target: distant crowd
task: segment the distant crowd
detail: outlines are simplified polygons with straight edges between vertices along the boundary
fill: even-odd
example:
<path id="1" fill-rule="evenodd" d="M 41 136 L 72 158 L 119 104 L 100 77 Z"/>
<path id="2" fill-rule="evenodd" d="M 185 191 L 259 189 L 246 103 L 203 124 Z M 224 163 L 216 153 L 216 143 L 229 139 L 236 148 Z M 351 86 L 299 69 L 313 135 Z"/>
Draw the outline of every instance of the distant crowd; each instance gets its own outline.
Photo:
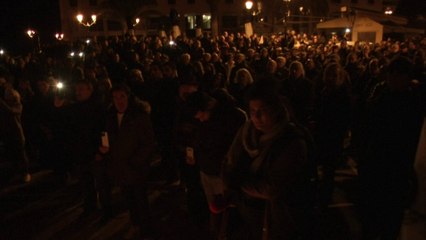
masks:
<path id="1" fill-rule="evenodd" d="M 215 38 L 205 35 L 196 38 L 180 37 L 175 38 L 125 35 L 101 39 L 82 40 L 18 57 L 0 55 L 0 160 L 13 162 L 7 173 L 30 182 L 33 169 L 51 169 L 64 184 L 77 177 L 84 196 L 84 209 L 88 213 L 100 207 L 108 218 L 113 215 L 112 188 L 118 185 L 125 197 L 135 226 L 129 234 L 154 235 L 150 220 L 147 190 L 150 181 L 163 181 L 167 184 L 179 184 L 187 189 L 188 211 L 195 222 L 208 222 L 213 235 L 220 239 L 314 239 L 321 214 L 333 200 L 335 170 L 350 156 L 356 164 L 359 180 L 359 203 L 364 239 L 397 239 L 404 211 L 415 199 L 416 177 L 414 163 L 421 128 L 426 111 L 426 36 L 417 36 L 403 41 L 385 40 L 379 43 L 356 42 L 351 44 L 344 38 L 300 35 L 293 32 L 264 36 L 226 32 Z"/>

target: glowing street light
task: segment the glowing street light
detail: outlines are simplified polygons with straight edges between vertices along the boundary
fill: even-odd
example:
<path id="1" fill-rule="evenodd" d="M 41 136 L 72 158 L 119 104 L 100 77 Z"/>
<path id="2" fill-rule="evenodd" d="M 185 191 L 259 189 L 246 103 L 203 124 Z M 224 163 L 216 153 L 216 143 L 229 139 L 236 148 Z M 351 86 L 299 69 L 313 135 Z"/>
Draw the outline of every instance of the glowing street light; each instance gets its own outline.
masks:
<path id="1" fill-rule="evenodd" d="M 59 90 L 63 88 L 64 86 L 65 85 L 61 82 L 57 82 L 56 86 Z"/>
<path id="2" fill-rule="evenodd" d="M 392 15 L 393 13 L 392 9 L 388 7 L 388 9 L 387 7 L 384 13 L 387 15 Z"/>
<path id="3" fill-rule="evenodd" d="M 29 37 L 32 38 L 36 35 L 36 32 L 34 30 L 30 29 L 28 29 L 27 32 L 26 32 Z"/>
<path id="4" fill-rule="evenodd" d="M 91 15 L 91 21 L 84 22 L 84 16 L 83 14 L 80 14 L 76 15 L 76 18 L 78 22 L 82 25 L 86 27 L 89 27 L 95 24 L 97 20 L 97 16 L 94 14 Z"/>
<path id="5" fill-rule="evenodd" d="M 56 39 L 60 41 L 63 40 L 64 36 L 64 34 L 62 33 L 56 33 L 55 36 Z"/>
<path id="6" fill-rule="evenodd" d="M 245 2 L 245 6 L 247 10 L 251 10 L 252 9 L 254 4 L 253 1 L 249 0 Z"/>
<path id="7" fill-rule="evenodd" d="M 136 18 L 135 21 L 136 22 L 132 25 L 134 26 L 138 25 L 140 22 L 140 18 Z"/>
<path id="8" fill-rule="evenodd" d="M 41 53 L 41 49 L 40 38 L 39 34 L 34 30 L 33 29 L 29 29 L 26 31 L 26 35 L 27 34 L 29 38 L 34 39 L 35 43 L 33 44 L 35 44 L 34 48 L 35 52 L 40 53 Z"/>
<path id="9" fill-rule="evenodd" d="M 245 2 L 245 6 L 246 10 L 250 11 L 253 16 L 255 17 L 261 13 L 262 11 L 262 3 L 260 1 L 255 3 L 253 1 L 249 0 Z"/>
<path id="10" fill-rule="evenodd" d="M 5 51 L 2 49 L 0 49 L 0 55 L 4 55 Z"/>

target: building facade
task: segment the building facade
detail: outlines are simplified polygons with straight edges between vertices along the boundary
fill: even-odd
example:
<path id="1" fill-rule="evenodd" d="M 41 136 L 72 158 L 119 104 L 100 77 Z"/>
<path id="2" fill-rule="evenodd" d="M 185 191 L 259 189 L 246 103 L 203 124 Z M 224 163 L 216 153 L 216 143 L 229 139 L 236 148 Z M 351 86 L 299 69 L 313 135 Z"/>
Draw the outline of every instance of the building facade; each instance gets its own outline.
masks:
<path id="1" fill-rule="evenodd" d="M 250 22 L 255 33 L 272 33 L 285 31 L 292 28 L 298 32 L 312 33 L 316 31 L 315 27 L 317 23 L 335 17 L 346 15 L 355 11 L 382 17 L 385 9 L 395 6 L 396 0 L 303 0 L 254 0 L 252 9 L 246 9 L 245 4 L 246 0 L 127 0 L 123 1 L 117 0 L 59 0 L 62 30 L 66 40 L 73 40 L 86 37 L 123 35 L 130 29 L 137 35 L 156 35 L 160 34 L 175 35 L 179 32 L 194 36 L 203 32 L 209 32 L 214 35 L 226 31 L 234 32 L 239 31 L 245 31 L 246 23 Z M 96 15 L 96 23 L 91 19 L 91 15 Z M 82 18 L 80 23 L 76 17 L 79 13 Z"/>
<path id="2" fill-rule="evenodd" d="M 145 1 L 145 4 L 137 4 L 138 1 L 129 1 L 135 3 L 131 16 L 133 23 L 131 27 L 136 35 L 155 35 L 162 31 L 171 31 L 174 20 L 182 31 L 188 34 L 196 34 L 199 30 L 206 31 L 211 31 L 212 25 L 212 7 L 207 0 L 158 0 L 156 1 Z M 61 21 L 62 29 L 66 39 L 72 40 L 84 37 L 121 35 L 130 29 L 123 14 L 111 8 L 105 1 L 99 0 L 60 0 Z M 217 21 L 220 31 L 240 30 L 244 26 L 245 16 L 244 0 L 223 0 L 217 2 Z M 83 15 L 82 25 L 76 18 L 79 13 Z M 93 25 L 89 26 L 92 22 L 91 15 L 96 14 L 96 21 Z"/>
<path id="3" fill-rule="evenodd" d="M 410 26 L 407 18 L 395 15 L 394 13 L 398 4 L 399 0 L 389 0 L 385 1 L 379 0 L 329 0 L 330 15 L 331 19 L 317 24 L 317 29 L 327 35 L 331 35 L 335 34 L 339 36 L 343 36 L 347 39 L 352 41 L 379 42 L 386 38 L 401 39 L 425 33 L 423 29 Z"/>

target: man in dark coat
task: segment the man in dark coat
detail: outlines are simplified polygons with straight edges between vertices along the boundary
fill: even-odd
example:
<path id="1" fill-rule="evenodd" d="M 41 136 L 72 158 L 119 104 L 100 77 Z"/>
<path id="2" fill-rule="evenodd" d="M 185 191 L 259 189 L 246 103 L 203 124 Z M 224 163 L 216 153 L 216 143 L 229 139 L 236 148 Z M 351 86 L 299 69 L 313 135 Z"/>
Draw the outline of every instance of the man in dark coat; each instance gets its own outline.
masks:
<path id="1" fill-rule="evenodd" d="M 361 204 L 364 239 L 397 239 L 399 234 L 405 208 L 410 200 L 410 196 L 413 185 L 414 169 L 413 165 L 423 117 L 421 109 L 421 103 L 416 93 L 410 86 L 410 79 L 409 75 L 413 65 L 407 58 L 398 57 L 390 62 L 387 71 L 386 80 L 384 84 L 376 88 L 376 92 L 367 104 L 366 122 L 363 146 L 359 163 L 359 175 L 361 186 Z"/>
<path id="2" fill-rule="evenodd" d="M 187 160 L 191 163 L 191 161 L 196 161 L 200 169 L 201 182 L 208 202 L 211 213 L 211 226 L 213 231 L 218 231 L 219 218 L 216 207 L 222 201 L 223 193 L 223 184 L 220 175 L 221 171 L 221 167 L 225 159 L 225 156 L 238 130 L 244 123 L 247 119 L 245 112 L 235 106 L 233 99 L 228 93 L 223 90 L 218 90 L 213 97 L 203 92 L 199 91 L 191 94 L 188 98 L 188 103 L 193 110 L 194 118 L 198 119 L 201 123 L 198 138 L 194 147 L 194 156 L 187 156 Z"/>
<path id="3" fill-rule="evenodd" d="M 94 159 L 100 139 L 100 132 L 103 126 L 102 121 L 104 114 L 103 106 L 94 98 L 94 88 L 91 82 L 87 80 L 80 80 L 76 83 L 75 88 L 76 102 L 69 106 L 68 128 L 67 131 L 69 135 L 68 142 L 72 152 L 72 157 L 73 163 L 77 170 L 78 178 L 79 178 L 84 197 L 84 209 L 86 215 L 97 210 L 97 195 L 95 187 L 95 174 L 94 176 L 95 163 Z"/>
<path id="4" fill-rule="evenodd" d="M 149 235 L 152 231 L 150 217 L 146 181 L 147 180 L 150 161 L 155 153 L 157 143 L 149 115 L 148 115 L 146 106 L 139 100 L 131 97 L 129 88 L 124 85 L 117 85 L 112 90 L 113 102 L 113 106 L 108 113 L 106 119 L 106 130 L 109 141 L 107 145 L 103 144 L 99 149 L 107 163 L 108 175 L 118 183 L 127 202 L 127 207 L 129 208 L 132 225 L 127 234 L 133 236 L 141 234 L 143 236 Z"/>

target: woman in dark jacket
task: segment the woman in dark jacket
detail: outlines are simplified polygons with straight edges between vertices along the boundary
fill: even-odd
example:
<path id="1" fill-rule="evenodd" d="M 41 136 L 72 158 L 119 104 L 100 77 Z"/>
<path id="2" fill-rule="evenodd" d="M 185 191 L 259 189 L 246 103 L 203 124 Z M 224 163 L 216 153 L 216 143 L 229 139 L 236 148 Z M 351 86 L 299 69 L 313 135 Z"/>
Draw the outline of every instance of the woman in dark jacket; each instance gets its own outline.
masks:
<path id="1" fill-rule="evenodd" d="M 287 111 L 278 95 L 274 94 L 266 80 L 255 83 L 249 94 L 250 120 L 239 130 L 229 151 L 228 158 L 224 166 L 224 178 L 228 192 L 235 196 L 235 202 L 244 224 L 244 234 L 231 235 L 230 239 L 311 239 L 308 235 L 311 231 L 312 224 L 313 190 L 311 181 L 314 174 L 314 165 L 309 156 L 310 148 L 305 132 L 301 128 L 290 122 Z"/>
<path id="2" fill-rule="evenodd" d="M 322 183 L 320 187 L 321 203 L 325 206 L 330 203 L 334 186 L 334 179 L 335 171 L 343 150 L 343 141 L 349 129 L 352 117 L 352 111 L 350 89 L 350 83 L 347 74 L 338 63 L 332 63 L 325 67 L 323 78 L 323 87 L 320 93 L 318 104 L 315 109 L 316 128 L 314 132 L 316 142 L 318 150 L 318 161 L 323 167 L 323 174 Z"/>
<path id="3" fill-rule="evenodd" d="M 294 116 L 299 123 L 307 127 L 312 114 L 314 99 L 314 90 L 313 85 L 310 80 L 306 79 L 304 67 L 302 63 L 298 61 L 293 61 L 290 65 L 290 69 L 289 78 L 281 82 L 280 90 L 280 94 L 287 98 L 294 112 Z"/>

